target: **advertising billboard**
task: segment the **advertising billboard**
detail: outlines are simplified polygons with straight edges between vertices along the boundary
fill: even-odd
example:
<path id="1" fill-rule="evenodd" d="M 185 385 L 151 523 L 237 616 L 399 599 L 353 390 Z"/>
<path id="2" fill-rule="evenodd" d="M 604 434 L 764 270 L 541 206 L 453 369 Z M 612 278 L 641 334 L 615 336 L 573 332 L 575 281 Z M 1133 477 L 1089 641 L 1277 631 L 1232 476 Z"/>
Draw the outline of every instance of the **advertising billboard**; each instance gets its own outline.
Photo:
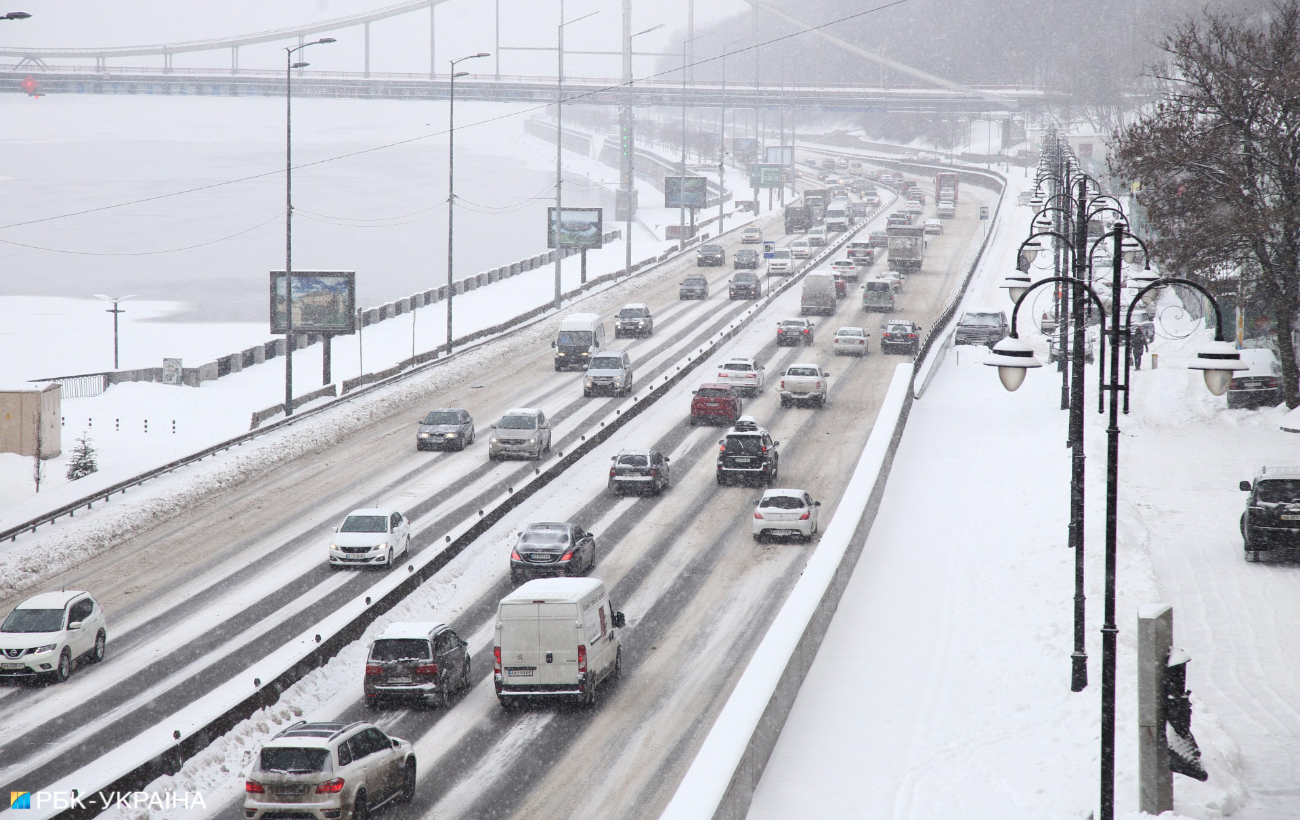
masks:
<path id="1" fill-rule="evenodd" d="M 755 164 L 750 165 L 750 188 L 780 188 L 782 184 L 782 166 L 775 164 Z"/>
<path id="2" fill-rule="evenodd" d="M 597 249 L 603 247 L 603 212 L 601 208 L 569 208 L 565 207 L 559 227 L 559 248 Z M 556 248 L 556 208 L 548 207 L 548 248 Z"/>
<path id="3" fill-rule="evenodd" d="M 765 159 L 767 163 L 781 165 L 790 166 L 794 165 L 794 146 L 767 146 L 766 149 Z"/>
<path id="4" fill-rule="evenodd" d="M 356 320 L 355 301 L 355 271 L 294 271 L 293 276 L 293 323 L 295 333 L 313 333 L 333 335 L 350 335 L 355 333 Z M 284 271 L 271 271 L 270 276 L 270 294 L 271 334 L 283 334 L 287 332 L 285 310 L 287 278 Z"/>
<path id="5" fill-rule="evenodd" d="M 701 208 L 706 206 L 708 192 L 706 178 L 701 176 L 682 177 L 666 176 L 664 180 L 665 208 Z"/>

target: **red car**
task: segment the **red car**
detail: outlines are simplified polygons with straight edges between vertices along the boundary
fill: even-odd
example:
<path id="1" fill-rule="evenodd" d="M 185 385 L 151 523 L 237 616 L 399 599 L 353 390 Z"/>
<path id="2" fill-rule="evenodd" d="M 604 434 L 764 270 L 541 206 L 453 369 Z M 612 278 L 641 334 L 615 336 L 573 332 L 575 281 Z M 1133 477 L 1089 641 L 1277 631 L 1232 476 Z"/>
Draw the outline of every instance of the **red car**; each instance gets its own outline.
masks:
<path id="1" fill-rule="evenodd" d="M 691 427 L 703 423 L 722 423 L 733 425 L 741 413 L 741 400 L 739 394 L 729 384 L 707 383 L 699 386 L 692 395 L 689 423 Z"/>

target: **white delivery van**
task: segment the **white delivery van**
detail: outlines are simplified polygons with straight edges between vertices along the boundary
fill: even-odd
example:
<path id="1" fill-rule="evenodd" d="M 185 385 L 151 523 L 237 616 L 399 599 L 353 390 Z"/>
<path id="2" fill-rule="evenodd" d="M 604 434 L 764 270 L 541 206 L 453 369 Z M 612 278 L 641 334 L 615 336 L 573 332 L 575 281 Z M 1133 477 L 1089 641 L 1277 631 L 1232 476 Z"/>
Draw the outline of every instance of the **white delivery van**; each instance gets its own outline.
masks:
<path id="1" fill-rule="evenodd" d="M 801 315 L 815 314 L 834 315 L 836 308 L 836 295 L 834 281 L 830 273 L 818 272 L 806 274 L 804 279 L 801 296 Z"/>
<path id="2" fill-rule="evenodd" d="M 768 260 L 768 271 L 769 275 L 781 274 L 786 275 L 793 273 L 794 267 L 794 262 L 792 252 L 789 248 L 781 248 L 775 250 L 772 258 Z"/>
<path id="3" fill-rule="evenodd" d="M 848 199 L 835 199 L 827 208 L 825 214 L 825 231 L 830 232 L 843 232 L 847 230 L 848 224 Z"/>
<path id="4" fill-rule="evenodd" d="M 519 698 L 548 697 L 572 698 L 587 706 L 595 704 L 598 685 L 606 679 L 617 677 L 621 670 L 621 640 L 618 632 L 624 625 L 624 614 L 614 611 L 602 581 L 592 578 L 542 578 L 525 583 L 500 601 L 495 624 L 494 657 L 494 682 L 500 705 L 509 709 Z"/>
<path id="5" fill-rule="evenodd" d="M 556 349 L 554 365 L 556 371 L 574 368 L 585 369 L 591 355 L 599 351 L 605 343 L 605 332 L 603 323 L 599 315 L 592 313 L 575 313 L 562 320 L 556 339 L 551 346 Z"/>

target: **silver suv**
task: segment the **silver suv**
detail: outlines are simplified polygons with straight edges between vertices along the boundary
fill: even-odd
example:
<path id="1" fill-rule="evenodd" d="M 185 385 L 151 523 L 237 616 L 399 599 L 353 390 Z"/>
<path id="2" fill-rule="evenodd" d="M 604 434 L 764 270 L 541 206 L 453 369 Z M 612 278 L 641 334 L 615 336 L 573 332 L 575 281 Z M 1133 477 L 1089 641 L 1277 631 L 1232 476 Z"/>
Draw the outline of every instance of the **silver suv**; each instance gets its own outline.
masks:
<path id="1" fill-rule="evenodd" d="M 491 425 L 493 432 L 490 437 L 488 451 L 490 461 L 512 457 L 520 457 L 538 460 L 551 448 L 551 430 L 543 411 L 532 408 L 509 409 L 498 423 Z"/>
<path id="2" fill-rule="evenodd" d="M 591 397 L 599 393 L 607 393 L 617 396 L 624 396 L 633 390 L 633 371 L 629 354 L 625 351 L 605 351 L 591 356 L 584 381 L 584 397 Z"/>
<path id="3" fill-rule="evenodd" d="M 312 818 L 327 820 L 369 817 L 372 810 L 390 802 L 408 802 L 414 798 L 416 783 L 416 760 L 410 742 L 390 737 L 370 723 L 302 722 L 290 726 L 262 747 L 247 778 L 243 813 L 248 820 L 279 817 Z"/>

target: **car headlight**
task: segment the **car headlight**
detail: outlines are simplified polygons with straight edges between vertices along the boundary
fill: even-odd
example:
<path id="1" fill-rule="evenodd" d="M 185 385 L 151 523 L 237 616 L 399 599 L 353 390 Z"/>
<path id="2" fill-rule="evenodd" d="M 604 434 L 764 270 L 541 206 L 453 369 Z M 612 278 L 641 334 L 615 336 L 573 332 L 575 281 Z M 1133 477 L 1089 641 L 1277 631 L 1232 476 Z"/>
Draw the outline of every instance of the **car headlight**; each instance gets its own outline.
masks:
<path id="1" fill-rule="evenodd" d="M 563 357 L 567 356 L 567 353 L 563 351 L 559 351 L 557 355 L 559 357 Z"/>
<path id="2" fill-rule="evenodd" d="M 489 443 L 492 444 L 499 444 L 499 439 L 496 435 L 490 436 Z"/>
<path id="3" fill-rule="evenodd" d="M 329 549 L 332 550 L 336 550 L 340 548 L 334 543 L 330 543 L 329 545 Z"/>
<path id="4" fill-rule="evenodd" d="M 34 650 L 36 654 L 39 654 L 53 651 L 57 648 L 57 644 L 51 644 L 39 647 Z"/>
<path id="5" fill-rule="evenodd" d="M 422 432 L 418 434 L 419 439 L 420 438 L 428 438 L 432 435 L 431 434 L 426 432 Z"/>
<path id="6" fill-rule="evenodd" d="M 453 439 L 458 437 L 458 433 L 454 432 L 450 432 L 445 434 L 445 438 L 449 439 Z"/>

